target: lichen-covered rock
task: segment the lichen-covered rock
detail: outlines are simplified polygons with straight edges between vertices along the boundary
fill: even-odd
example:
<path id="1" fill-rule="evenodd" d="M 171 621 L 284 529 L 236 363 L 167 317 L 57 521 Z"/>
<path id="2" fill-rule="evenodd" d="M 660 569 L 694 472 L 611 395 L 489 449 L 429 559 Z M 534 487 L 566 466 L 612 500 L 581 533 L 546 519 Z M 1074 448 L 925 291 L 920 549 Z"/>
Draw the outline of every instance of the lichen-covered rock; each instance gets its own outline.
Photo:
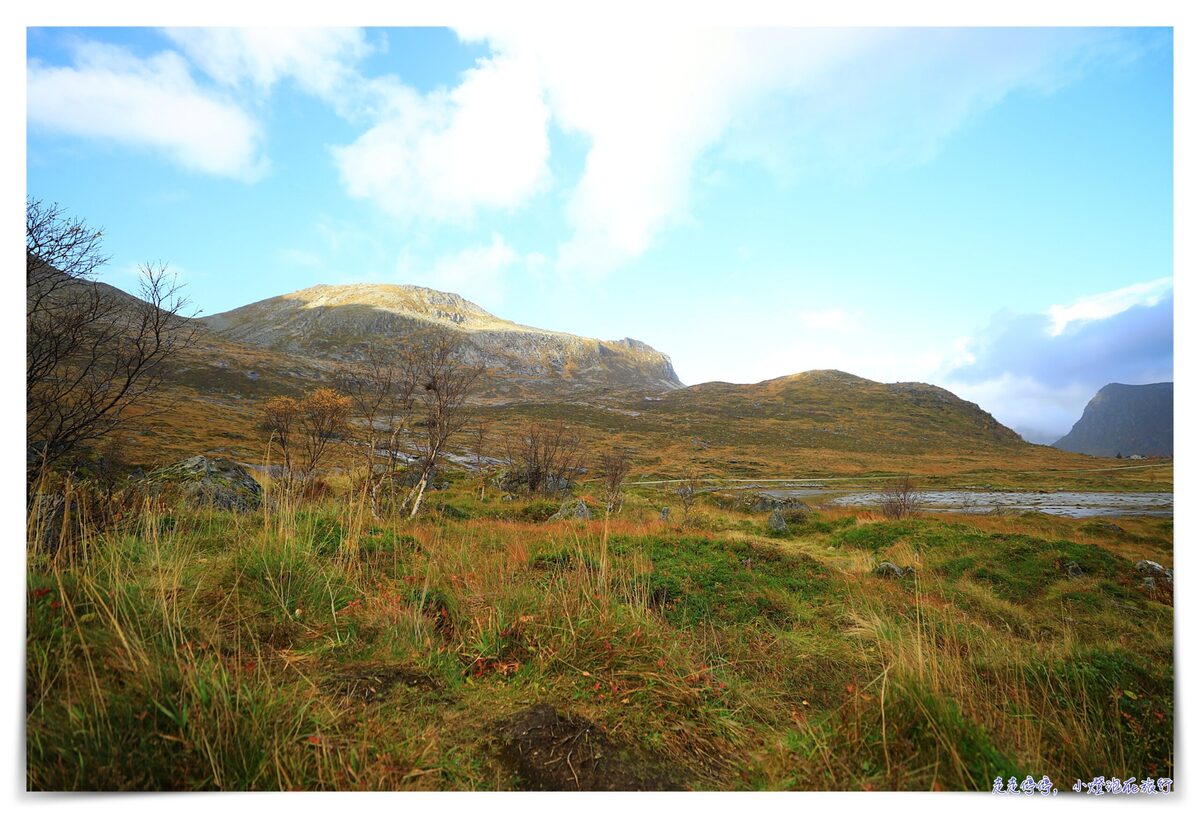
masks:
<path id="1" fill-rule="evenodd" d="M 250 511 L 260 507 L 262 500 L 262 488 L 244 467 L 230 459 L 196 456 L 152 472 L 146 479 L 154 490 L 176 492 L 182 500 L 196 507 L 209 507 L 234 511 Z"/>
<path id="2" fill-rule="evenodd" d="M 548 519 L 553 520 L 566 520 L 570 519 L 581 520 L 590 520 L 592 515 L 590 510 L 584 501 L 580 499 L 565 501 L 558 511 Z"/>
<path id="3" fill-rule="evenodd" d="M 788 525 L 781 511 L 777 508 L 772 511 L 768 519 L 768 528 L 771 533 L 776 534 L 787 534 L 789 530 Z"/>
<path id="4" fill-rule="evenodd" d="M 883 561 L 872 570 L 872 574 L 876 576 L 891 578 L 904 578 L 913 575 L 915 571 L 914 567 L 908 566 L 902 568 L 889 561 Z"/>
<path id="5" fill-rule="evenodd" d="M 660 510 L 659 520 L 664 522 L 669 521 L 670 517 L 670 508 L 665 506 Z"/>
<path id="6" fill-rule="evenodd" d="M 1072 561 L 1065 566 L 1065 570 L 1068 577 L 1072 579 L 1081 578 L 1085 573 L 1081 566 L 1076 562 Z"/>

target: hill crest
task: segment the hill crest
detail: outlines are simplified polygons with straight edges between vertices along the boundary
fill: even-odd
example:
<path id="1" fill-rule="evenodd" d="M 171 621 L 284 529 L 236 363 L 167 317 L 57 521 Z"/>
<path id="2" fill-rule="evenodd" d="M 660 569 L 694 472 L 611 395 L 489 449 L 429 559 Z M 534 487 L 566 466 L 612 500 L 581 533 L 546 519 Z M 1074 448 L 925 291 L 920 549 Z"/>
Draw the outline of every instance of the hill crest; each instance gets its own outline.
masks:
<path id="1" fill-rule="evenodd" d="M 385 284 L 351 284 L 347 285 L 318 285 L 264 300 L 200 319 L 211 331 L 240 343 L 313 359 L 338 362 L 353 359 L 365 344 L 397 345 L 413 334 L 436 329 L 462 334 L 466 347 L 465 359 L 482 365 L 499 378 L 529 382 L 541 380 L 571 387 L 633 388 L 659 390 L 681 388 L 669 357 L 646 344 L 629 338 L 608 341 L 522 325 L 496 316 L 457 294 L 411 285 Z"/>

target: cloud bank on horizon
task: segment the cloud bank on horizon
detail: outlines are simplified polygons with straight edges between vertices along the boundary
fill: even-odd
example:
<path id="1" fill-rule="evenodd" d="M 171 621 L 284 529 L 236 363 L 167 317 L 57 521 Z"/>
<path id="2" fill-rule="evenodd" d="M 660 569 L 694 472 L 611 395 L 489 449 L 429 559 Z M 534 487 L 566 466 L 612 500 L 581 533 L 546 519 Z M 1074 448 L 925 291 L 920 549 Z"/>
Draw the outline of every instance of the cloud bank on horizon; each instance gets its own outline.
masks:
<path id="1" fill-rule="evenodd" d="M 1089 297 L 1067 306 L 1054 306 L 1042 314 L 997 316 L 976 339 L 964 362 L 943 371 L 943 384 L 962 396 L 993 409 L 993 413 L 1032 442 L 1053 443 L 1073 425 L 1092 396 L 1107 383 L 1146 384 L 1173 380 L 1174 312 L 1172 280 L 1161 279 Z"/>
<path id="2" fill-rule="evenodd" d="M 421 43 L 365 29 L 168 29 L 106 39 L 102 29 L 71 33 L 27 62 L 30 142 L 43 135 L 108 146 L 180 168 L 182 187 L 195 191 L 204 177 L 236 186 L 209 195 L 250 199 L 280 189 L 290 174 L 309 172 L 329 182 L 316 192 L 332 205 L 307 232 L 326 242 L 277 248 L 298 288 L 325 276 L 409 281 L 456 291 L 490 308 L 539 305 L 565 317 L 600 324 L 573 291 L 601 292 L 608 281 L 669 270 L 655 298 L 687 286 L 697 312 L 726 309 L 738 299 L 716 272 L 696 271 L 681 238 L 734 221 L 761 201 L 786 197 L 796 219 L 821 220 L 811 202 L 873 195 L 868 186 L 912 173 L 914 190 L 938 187 L 939 158 L 979 121 L 998 109 L 1036 104 L 1084 81 L 1098 66 L 1129 65 L 1171 41 L 1168 33 L 1115 29 L 890 29 L 571 30 L 517 26 L 456 30 L 466 65 L 419 81 L 398 61 Z M 711 338 L 694 338 L 695 320 L 664 321 L 655 340 L 693 381 L 721 377 L 751 380 L 833 365 L 882 380 L 939 379 L 1036 440 L 1064 433 L 1093 389 L 1109 381 L 1171 377 L 1170 269 L 1147 283 L 1111 271 L 1106 292 L 1050 306 L 1027 294 L 1018 310 L 996 316 L 962 310 L 938 338 L 910 327 L 931 322 L 914 307 L 909 326 L 861 296 L 873 289 L 883 292 L 906 273 L 879 269 L 867 283 L 844 271 L 825 270 L 847 287 L 809 287 L 811 300 L 766 298 L 778 322 L 745 319 L 731 328 L 752 352 L 732 355 Z M 815 274 L 817 247 L 793 240 L 794 228 L 784 224 L 768 238 L 777 279 Z M 285 123 L 285 107 L 327 111 L 301 166 L 290 164 L 315 115 Z M 751 250 L 728 250 L 748 278 L 764 275 Z M 948 188 L 941 201 L 911 203 L 932 211 L 964 192 Z M 848 215 L 836 226 L 861 242 Z M 374 230 L 353 224 L 356 216 L 374 220 Z M 269 202 L 286 210 L 288 191 Z M 229 290 L 246 279 L 230 274 Z M 663 316 L 647 307 L 641 318 Z"/>

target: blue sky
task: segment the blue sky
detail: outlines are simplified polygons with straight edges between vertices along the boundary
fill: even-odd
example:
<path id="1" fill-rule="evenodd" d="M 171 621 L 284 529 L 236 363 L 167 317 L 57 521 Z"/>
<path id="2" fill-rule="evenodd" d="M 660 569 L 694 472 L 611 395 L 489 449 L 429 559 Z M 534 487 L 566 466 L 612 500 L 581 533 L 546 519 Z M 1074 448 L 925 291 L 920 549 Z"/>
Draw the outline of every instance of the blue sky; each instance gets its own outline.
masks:
<path id="1" fill-rule="evenodd" d="M 195 307 L 207 314 L 319 283 L 370 281 L 420 284 L 455 291 L 504 317 L 527 324 L 605 338 L 635 337 L 669 353 L 683 381 L 751 382 L 814 368 L 837 368 L 882 381 L 921 380 L 946 386 L 1039 442 L 1064 434 L 1094 391 L 1109 381 L 1146 382 L 1173 379 L 1172 38 L 1169 29 L 539 30 L 376 29 L 294 30 L 31 29 L 28 34 L 28 190 L 105 228 L 109 282 L 132 288 L 139 261 L 166 260 L 184 279 Z"/>

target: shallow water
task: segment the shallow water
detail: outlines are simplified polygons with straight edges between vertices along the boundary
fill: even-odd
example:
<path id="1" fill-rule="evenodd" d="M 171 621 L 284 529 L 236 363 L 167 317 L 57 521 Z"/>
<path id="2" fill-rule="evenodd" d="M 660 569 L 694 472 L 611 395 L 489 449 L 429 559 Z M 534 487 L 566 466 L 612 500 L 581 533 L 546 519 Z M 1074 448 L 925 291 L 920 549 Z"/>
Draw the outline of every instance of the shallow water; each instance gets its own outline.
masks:
<path id="1" fill-rule="evenodd" d="M 1173 492 L 1068 492 L 953 490 L 929 490 L 919 492 L 920 510 L 983 514 L 998 511 L 1033 511 L 1070 517 L 1173 516 Z M 855 491 L 839 493 L 825 489 L 781 489 L 762 493 L 780 497 L 812 498 L 823 497 L 825 503 L 836 506 L 877 507 L 882 503 L 882 494 L 877 491 Z"/>

